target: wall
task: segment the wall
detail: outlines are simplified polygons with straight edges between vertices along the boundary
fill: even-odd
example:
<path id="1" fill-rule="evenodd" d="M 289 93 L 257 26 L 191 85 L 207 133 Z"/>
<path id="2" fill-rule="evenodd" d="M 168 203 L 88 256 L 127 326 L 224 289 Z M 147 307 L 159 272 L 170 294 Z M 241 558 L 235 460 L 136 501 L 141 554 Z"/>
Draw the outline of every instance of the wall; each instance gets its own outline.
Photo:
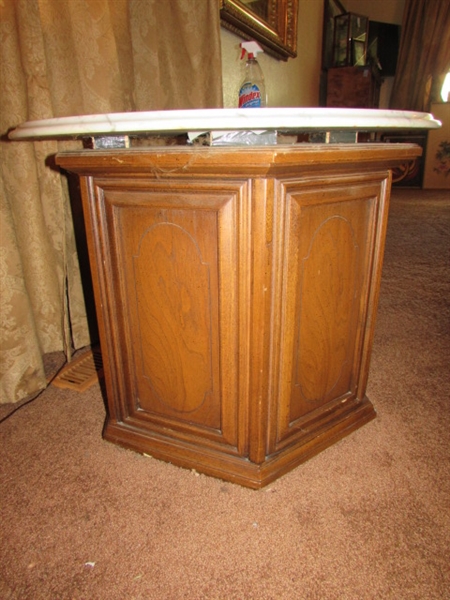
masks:
<path id="1" fill-rule="evenodd" d="M 299 0 L 298 39 L 297 58 L 291 58 L 286 62 L 277 60 L 268 55 L 259 55 L 258 58 L 264 74 L 268 99 L 268 106 L 274 107 L 305 106 L 318 106 L 319 96 L 319 84 L 321 64 L 321 53 L 323 18 L 323 2 L 319 0 Z M 224 104 L 225 108 L 237 107 L 239 85 L 243 80 L 244 61 L 240 61 L 240 50 L 239 45 L 242 39 L 221 27 L 222 63 L 222 69 Z"/>
<path id="2" fill-rule="evenodd" d="M 401 25 L 405 0 L 342 0 L 342 3 L 348 12 L 354 12 L 368 17 L 372 20 L 388 23 Z"/>
<path id="3" fill-rule="evenodd" d="M 405 0 L 342 0 L 343 5 L 348 12 L 354 12 L 369 17 L 370 20 L 401 25 L 402 21 Z M 389 101 L 393 85 L 394 77 L 385 77 L 380 92 L 380 99 L 379 108 L 389 108 Z"/>

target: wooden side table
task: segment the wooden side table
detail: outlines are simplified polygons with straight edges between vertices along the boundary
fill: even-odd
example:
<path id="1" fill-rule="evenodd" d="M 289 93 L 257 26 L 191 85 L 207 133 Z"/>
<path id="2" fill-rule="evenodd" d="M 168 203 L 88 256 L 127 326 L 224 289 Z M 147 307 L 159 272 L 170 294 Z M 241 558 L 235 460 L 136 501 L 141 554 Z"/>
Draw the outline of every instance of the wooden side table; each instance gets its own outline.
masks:
<path id="1" fill-rule="evenodd" d="M 142 453 L 253 488 L 262 487 L 373 418 L 376 413 L 365 394 L 379 288 L 390 190 L 390 167 L 415 158 L 421 151 L 414 145 L 363 144 L 303 145 L 258 148 L 190 148 L 164 147 L 140 149 L 82 151 L 57 155 L 58 165 L 80 176 L 107 388 L 108 413 L 104 438 Z"/>
<path id="2" fill-rule="evenodd" d="M 163 133 L 210 132 L 272 132 L 324 133 L 324 140 L 348 140 L 348 133 L 410 129 L 435 129 L 441 125 L 430 114 L 401 111 L 307 108 L 267 108 L 140 112 L 66 117 L 24 123 L 9 134 L 13 140 L 90 136 L 96 149 L 59 154 L 58 165 L 79 175 L 107 389 L 106 439 L 139 452 L 253 488 L 262 487 L 373 418 L 376 412 L 365 395 L 380 281 L 392 169 L 419 156 L 422 150 L 414 144 L 311 144 L 211 147 L 198 146 L 108 149 L 134 136 Z"/>

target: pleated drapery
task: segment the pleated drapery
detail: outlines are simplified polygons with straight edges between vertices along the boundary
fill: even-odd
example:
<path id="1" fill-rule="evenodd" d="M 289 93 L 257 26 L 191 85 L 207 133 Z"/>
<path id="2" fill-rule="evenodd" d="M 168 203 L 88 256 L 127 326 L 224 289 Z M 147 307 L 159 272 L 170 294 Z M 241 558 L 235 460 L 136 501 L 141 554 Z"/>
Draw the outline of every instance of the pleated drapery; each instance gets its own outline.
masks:
<path id="1" fill-rule="evenodd" d="M 42 358 L 45 353 L 64 350 L 69 357 L 72 350 L 90 344 L 85 302 L 81 280 L 67 182 L 53 165 L 52 157 L 60 150 L 82 147 L 79 141 L 9 142 L 6 133 L 23 121 L 74 115 L 146 110 L 222 107 L 219 9 L 217 0 L 19 0 L 0 0 L 0 54 L 1 68 L 0 93 L 1 163 L 0 182 L 0 402 L 16 402 L 44 388 L 46 384 Z"/>
<path id="2" fill-rule="evenodd" d="M 445 75 L 450 68 L 450 0 L 406 0 L 403 19 L 400 46 L 395 78 L 391 96 L 390 108 L 395 109 L 415 110 L 428 112 L 432 101 L 439 100 L 439 91 Z"/>

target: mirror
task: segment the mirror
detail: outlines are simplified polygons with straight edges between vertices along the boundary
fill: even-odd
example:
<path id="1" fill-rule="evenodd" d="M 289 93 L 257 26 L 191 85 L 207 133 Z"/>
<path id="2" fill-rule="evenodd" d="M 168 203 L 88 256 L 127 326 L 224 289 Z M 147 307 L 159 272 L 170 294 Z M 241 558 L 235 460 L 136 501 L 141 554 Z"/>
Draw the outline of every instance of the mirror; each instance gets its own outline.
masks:
<path id="1" fill-rule="evenodd" d="M 219 0 L 221 25 L 246 40 L 253 39 L 260 43 L 265 51 L 276 58 L 287 61 L 289 57 L 297 57 L 297 32 L 298 0 Z"/>

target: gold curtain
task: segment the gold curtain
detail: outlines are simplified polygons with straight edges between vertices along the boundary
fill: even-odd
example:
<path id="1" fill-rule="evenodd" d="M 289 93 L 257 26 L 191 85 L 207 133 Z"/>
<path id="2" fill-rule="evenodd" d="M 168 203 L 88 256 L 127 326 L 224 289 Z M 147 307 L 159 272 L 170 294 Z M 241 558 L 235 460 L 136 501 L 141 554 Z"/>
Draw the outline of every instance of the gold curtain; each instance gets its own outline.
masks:
<path id="1" fill-rule="evenodd" d="M 428 112 L 432 101 L 439 98 L 433 98 L 432 91 L 439 91 L 439 82 L 450 68 L 450 0 L 406 0 L 403 19 L 399 55 L 390 104 L 391 109 L 418 110 Z"/>
<path id="2" fill-rule="evenodd" d="M 80 348 L 90 342 L 67 184 L 65 178 L 53 167 L 51 157 L 61 150 L 81 146 L 81 142 L 7 142 L 7 131 L 24 121 L 73 115 L 144 110 L 221 107 L 222 103 L 219 15 L 217 0 L 19 0 L 0 0 L 0 131 L 1 135 L 0 208 L 0 403 L 16 402 L 46 387 L 42 356 L 46 353 L 64 350 L 69 358 L 72 348 Z"/>

